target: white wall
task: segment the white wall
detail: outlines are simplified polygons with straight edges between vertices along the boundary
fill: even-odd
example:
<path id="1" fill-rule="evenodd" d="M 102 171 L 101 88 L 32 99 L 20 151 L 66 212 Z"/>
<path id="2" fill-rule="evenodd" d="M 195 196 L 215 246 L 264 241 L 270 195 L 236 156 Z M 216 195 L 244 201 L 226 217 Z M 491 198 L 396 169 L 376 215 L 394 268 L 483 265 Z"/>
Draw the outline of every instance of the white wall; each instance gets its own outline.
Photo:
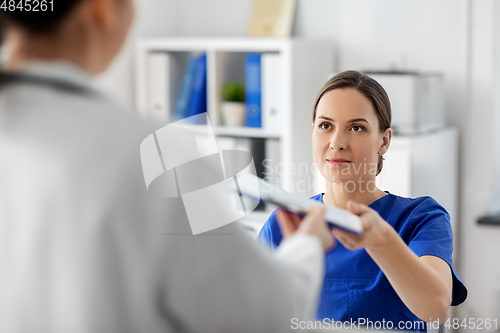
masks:
<path id="1" fill-rule="evenodd" d="M 396 66 L 405 69 L 436 70 L 443 71 L 447 77 L 446 96 L 451 125 L 458 125 L 456 115 L 464 110 L 464 100 L 467 53 L 467 0 L 297 0 L 297 6 L 294 30 L 294 35 L 301 37 L 320 38 L 330 39 L 338 48 L 338 70 L 348 69 L 387 68 Z M 176 35 L 181 36 L 242 36 L 246 34 L 252 4 L 252 0 L 182 0 L 175 15 L 179 23 Z"/>
<path id="2" fill-rule="evenodd" d="M 495 0 L 298 0 L 294 34 L 298 36 L 330 39 L 338 48 L 338 70 L 399 67 L 404 69 L 435 70 L 444 72 L 446 79 L 446 106 L 450 124 L 461 129 L 460 161 L 460 214 L 458 239 L 459 269 L 469 291 L 469 299 L 459 310 L 459 317 L 493 318 L 494 312 L 500 310 L 500 304 L 495 303 L 493 292 L 500 289 L 500 265 L 496 254 L 500 252 L 500 228 L 477 226 L 476 219 L 487 211 L 491 195 L 492 171 L 493 131 L 498 131 L 495 124 L 493 88 L 496 83 L 494 62 L 495 18 Z M 244 36 L 247 29 L 252 0 L 141 0 L 139 22 L 135 33 L 140 36 L 152 35 L 199 36 Z M 117 65 L 114 74 L 120 80 L 107 76 L 108 87 L 113 86 L 116 94 L 126 104 L 133 105 L 132 92 L 131 57 L 129 48 L 122 57 L 121 67 Z"/>
<path id="3" fill-rule="evenodd" d="M 133 110 L 135 103 L 134 99 L 133 64 L 133 56 L 134 44 L 137 39 L 144 36 L 167 36 L 179 34 L 179 26 L 180 18 L 178 14 L 180 11 L 180 2 L 176 0 L 136 0 L 136 12 L 135 21 L 125 45 L 113 63 L 107 71 L 97 79 L 98 86 L 109 94 L 119 103 L 129 110 Z"/>
<path id="4" fill-rule="evenodd" d="M 488 211 L 491 196 L 493 179 L 492 172 L 494 156 L 500 154 L 499 147 L 495 147 L 494 140 L 498 125 L 495 121 L 498 117 L 495 113 L 495 90 L 499 90 L 498 79 L 495 74 L 500 63 L 495 61 L 495 51 L 499 51 L 495 45 L 499 32 L 495 29 L 498 18 L 498 1 L 492 0 L 471 1 L 470 13 L 471 27 L 470 63 L 468 101 L 467 112 L 463 120 L 464 128 L 462 151 L 463 155 L 462 162 L 463 170 L 461 179 L 463 184 L 462 199 L 462 213 L 461 252 L 462 274 L 469 287 L 469 299 L 462 315 L 469 317 L 495 318 L 500 316 L 500 306 L 498 297 L 500 288 L 500 261 L 497 256 L 500 251 L 500 227 L 478 226 L 476 220 Z"/>

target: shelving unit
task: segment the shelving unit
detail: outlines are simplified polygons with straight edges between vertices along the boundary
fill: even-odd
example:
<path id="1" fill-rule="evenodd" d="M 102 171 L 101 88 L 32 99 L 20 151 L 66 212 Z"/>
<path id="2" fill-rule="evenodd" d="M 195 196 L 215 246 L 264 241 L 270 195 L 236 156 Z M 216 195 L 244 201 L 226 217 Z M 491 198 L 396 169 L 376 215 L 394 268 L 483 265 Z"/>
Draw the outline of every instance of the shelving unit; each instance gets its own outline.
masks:
<path id="1" fill-rule="evenodd" d="M 241 127 L 214 126 L 214 130 L 215 134 L 221 136 L 243 137 L 254 138 L 280 139 L 282 133 L 276 132 L 272 132 L 257 128 Z"/>
<path id="2" fill-rule="evenodd" d="M 312 108 L 316 94 L 328 78 L 328 74 L 335 70 L 334 48 L 331 41 L 288 38 L 282 39 L 260 38 L 150 38 L 140 40 L 136 47 L 136 108 L 143 115 L 148 113 L 148 76 L 148 54 L 162 52 L 170 54 L 180 68 L 172 78 L 174 84 L 180 85 L 185 65 L 190 54 L 204 52 L 207 57 L 207 111 L 216 137 L 252 138 L 279 140 L 279 161 L 273 161 L 287 165 L 312 164 L 311 137 Z M 223 84 L 235 80 L 244 80 L 245 60 L 246 53 L 269 53 L 278 54 L 283 85 L 276 88 L 281 98 L 282 114 L 281 130 L 271 131 L 260 128 L 236 127 L 223 126 L 220 110 Z M 282 173 L 276 176 L 282 185 L 311 181 L 310 175 L 294 172 L 293 168 L 284 167 Z M 305 192 L 292 188 L 287 188 L 303 195 L 313 195 L 313 186 L 307 186 Z M 258 220 L 262 220 L 262 215 L 256 214 Z"/>

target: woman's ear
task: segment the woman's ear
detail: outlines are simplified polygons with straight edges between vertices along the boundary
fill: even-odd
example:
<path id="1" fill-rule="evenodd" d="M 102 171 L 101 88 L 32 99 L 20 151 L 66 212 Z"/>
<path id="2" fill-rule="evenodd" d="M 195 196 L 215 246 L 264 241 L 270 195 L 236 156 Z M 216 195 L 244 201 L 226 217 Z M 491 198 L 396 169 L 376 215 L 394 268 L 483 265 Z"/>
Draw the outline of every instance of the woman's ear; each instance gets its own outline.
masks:
<path id="1" fill-rule="evenodd" d="M 116 14 L 115 10 L 114 5 L 115 0 L 88 0 L 92 3 L 90 3 L 92 14 L 97 23 L 101 26 L 100 27 L 106 30 L 112 29 L 116 22 Z"/>
<path id="2" fill-rule="evenodd" d="M 382 156 L 383 155 L 388 151 L 392 137 L 392 130 L 393 129 L 389 128 L 384 131 L 382 139 L 382 144 L 379 148 L 378 155 Z"/>

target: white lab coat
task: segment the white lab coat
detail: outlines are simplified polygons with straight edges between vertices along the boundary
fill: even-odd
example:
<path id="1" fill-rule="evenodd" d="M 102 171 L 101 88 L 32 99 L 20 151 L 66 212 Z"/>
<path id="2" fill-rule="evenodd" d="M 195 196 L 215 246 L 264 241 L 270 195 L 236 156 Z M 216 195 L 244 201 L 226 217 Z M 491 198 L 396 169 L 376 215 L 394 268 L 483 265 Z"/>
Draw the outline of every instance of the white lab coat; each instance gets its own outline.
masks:
<path id="1" fill-rule="evenodd" d="M 278 260 L 262 249 L 234 223 L 205 234 L 192 236 L 181 200 L 150 196 L 147 192 L 140 165 L 139 146 L 141 141 L 155 129 L 132 118 L 99 93 L 84 94 L 58 90 L 49 86 L 34 84 L 13 84 L 0 87 L 0 332 L 103 333 L 148 332 L 290 332 L 292 318 L 308 319 L 315 313 L 325 258 L 319 240 L 311 235 L 294 236 L 285 242 L 277 254 Z M 93 90 L 91 78 L 84 72 L 66 63 L 49 62 L 26 65 L 20 72 L 44 78 L 55 78 Z"/>

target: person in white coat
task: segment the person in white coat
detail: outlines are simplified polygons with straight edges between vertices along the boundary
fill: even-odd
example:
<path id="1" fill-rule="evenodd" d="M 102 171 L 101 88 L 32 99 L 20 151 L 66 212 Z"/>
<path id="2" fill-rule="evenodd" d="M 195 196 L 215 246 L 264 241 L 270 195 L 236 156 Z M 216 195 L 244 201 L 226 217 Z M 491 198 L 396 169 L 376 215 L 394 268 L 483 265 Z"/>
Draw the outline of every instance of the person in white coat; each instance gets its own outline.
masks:
<path id="1" fill-rule="evenodd" d="M 185 211 L 180 199 L 166 199 L 148 195 L 143 179 L 139 153 L 140 142 L 155 129 L 131 117 L 93 87 L 92 76 L 106 69 L 122 45 L 133 17 L 132 0 L 66 0 L 53 3 L 53 11 L 35 12 L 5 9 L 0 10 L 0 22 L 5 25 L 5 43 L 11 53 L 0 75 L 0 332 L 73 332 L 289 332 L 292 319 L 309 319 L 315 312 L 324 264 L 324 251 L 333 245 L 334 239 L 323 218 L 323 208 L 314 208 L 299 226 L 284 213 L 281 221 L 286 239 L 274 257 L 256 244 L 236 223 L 196 236 L 191 235 Z"/>

